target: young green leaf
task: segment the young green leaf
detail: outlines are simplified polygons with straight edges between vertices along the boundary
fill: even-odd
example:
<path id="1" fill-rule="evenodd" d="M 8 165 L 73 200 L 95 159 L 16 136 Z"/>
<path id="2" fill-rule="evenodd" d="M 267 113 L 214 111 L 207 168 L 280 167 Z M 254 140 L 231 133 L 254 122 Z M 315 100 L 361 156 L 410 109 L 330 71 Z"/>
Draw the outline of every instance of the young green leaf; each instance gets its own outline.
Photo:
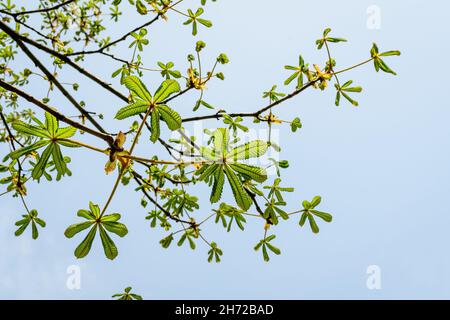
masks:
<path id="1" fill-rule="evenodd" d="M 160 103 L 162 102 L 175 93 L 179 92 L 180 91 L 180 87 L 179 83 L 175 80 L 165 80 L 157 90 L 155 94 L 154 95 L 154 100 L 153 100 L 155 104 Z"/>
<path id="2" fill-rule="evenodd" d="M 157 108 L 162 118 L 166 123 L 169 129 L 173 131 L 181 128 L 182 121 L 181 117 L 177 112 L 165 105 L 158 105 Z"/>
<path id="3" fill-rule="evenodd" d="M 138 101 L 122 108 L 118 111 L 115 117 L 116 119 L 121 120 L 140 114 L 144 113 L 148 110 L 149 106 L 149 102 L 142 100 L 138 100 Z"/>
<path id="4" fill-rule="evenodd" d="M 131 91 L 141 99 L 149 103 L 153 102 L 152 96 L 146 87 L 138 77 L 134 76 L 130 76 L 124 79 L 124 85 Z"/>
<path id="5" fill-rule="evenodd" d="M 234 196 L 236 202 L 240 208 L 246 211 L 249 209 L 253 202 L 249 195 L 248 194 L 244 189 L 242 185 L 242 183 L 237 175 L 233 172 L 231 168 L 227 166 L 225 166 L 225 172 L 227 177 Z"/>

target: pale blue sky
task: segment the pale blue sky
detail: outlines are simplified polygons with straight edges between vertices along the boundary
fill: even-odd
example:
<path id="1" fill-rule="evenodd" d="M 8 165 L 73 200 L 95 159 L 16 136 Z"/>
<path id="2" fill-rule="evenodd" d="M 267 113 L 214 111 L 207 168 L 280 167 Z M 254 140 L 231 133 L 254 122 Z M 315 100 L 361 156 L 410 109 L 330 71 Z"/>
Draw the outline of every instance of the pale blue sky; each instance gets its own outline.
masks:
<path id="1" fill-rule="evenodd" d="M 359 109 L 345 103 L 339 108 L 334 107 L 334 92 L 310 91 L 281 106 L 279 116 L 288 119 L 300 116 L 304 124 L 302 131 L 292 136 L 287 129 L 280 129 L 281 158 L 290 160 L 291 166 L 284 174 L 284 184 L 295 187 L 297 192 L 285 197 L 291 209 L 298 209 L 302 201 L 320 193 L 323 198 L 322 210 L 333 212 L 334 222 L 328 225 L 321 223 L 321 232 L 317 237 L 307 229 L 299 229 L 297 217 L 275 228 L 277 236 L 276 243 L 284 252 L 267 264 L 252 248 L 262 235 L 260 222 L 249 223 L 246 232 L 227 233 L 212 223 L 206 229 L 206 237 L 219 243 L 225 253 L 222 264 L 216 265 L 206 263 L 207 249 L 199 243 L 199 249 L 193 252 L 185 248 L 162 249 L 158 242 L 165 234 L 150 229 L 133 187 L 122 188 L 109 210 L 121 213 L 131 233 L 117 242 L 120 254 L 114 262 L 106 261 L 97 240 L 87 259 L 76 261 L 72 252 L 81 237 L 67 241 L 63 234 L 65 228 L 78 220 L 76 211 L 87 206 L 89 199 L 103 205 L 115 177 L 103 174 L 104 159 L 95 154 L 75 152 L 71 154 L 73 176 L 58 183 L 30 185 L 28 201 L 49 222 L 38 241 L 32 241 L 28 233 L 19 239 L 14 237 L 14 224 L 23 210 L 17 199 L 2 197 L 0 206 L 0 298 L 55 298 L 59 299 L 106 298 L 130 285 L 147 299 L 311 299 L 450 298 L 450 255 L 448 251 L 450 219 L 450 204 L 446 201 L 450 187 L 450 136 L 447 81 L 448 65 L 447 19 L 450 6 L 446 1 L 372 1 L 358 0 L 314 2 L 287 0 L 282 4 L 266 0 L 222 0 L 207 7 L 205 16 L 214 21 L 214 29 L 201 31 L 197 38 L 192 37 L 180 18 L 171 18 L 168 23 L 160 22 L 149 30 L 150 47 L 142 58 L 146 65 L 154 66 L 156 61 L 174 61 L 181 70 L 186 70 L 185 58 L 199 38 L 207 42 L 204 63 L 225 51 L 232 62 L 223 69 L 228 81 L 212 83 L 205 98 L 213 104 L 231 110 L 253 110 L 264 104 L 260 94 L 274 84 L 281 86 L 288 75 L 282 66 L 296 63 L 300 52 L 307 61 L 323 64 L 325 57 L 313 44 L 325 27 L 331 27 L 335 35 L 349 38 L 349 43 L 333 47 L 339 66 L 346 66 L 367 59 L 372 42 L 377 42 L 382 50 L 400 49 L 402 57 L 386 60 L 399 75 L 376 74 L 371 65 L 342 76 L 364 86 Z M 104 112 L 106 128 L 117 128 L 118 122 L 110 120 L 122 103 L 91 82 L 79 80 L 75 73 L 61 73 L 69 81 L 80 81 L 82 98 L 90 108 Z M 107 60 L 89 58 L 85 65 L 105 79 L 118 67 Z M 369 291 L 366 286 L 366 268 L 377 264 L 382 270 L 382 290 Z M 73 264 L 81 266 L 82 278 L 81 290 L 67 290 L 66 285 L 66 268 Z M 367 7 L 377 5 L 381 10 L 381 30 L 367 29 Z M 191 95 L 171 105 L 184 115 L 192 114 L 192 104 L 197 95 Z M 138 23 L 137 19 L 121 20 L 122 26 L 109 29 L 112 35 Z M 65 112 L 74 112 L 64 100 L 57 98 L 52 103 Z M 144 78 L 153 89 L 160 78 L 150 74 Z M 35 86 L 31 90 L 42 97 L 45 93 L 45 88 Z M 192 193 L 206 197 L 206 188 L 193 189 Z M 209 205 L 203 201 L 202 214 L 209 212 Z M 115 50 L 121 56 L 128 56 L 123 47 Z M 205 122 L 203 127 L 215 127 L 217 122 Z M 154 152 L 141 147 L 138 152 Z"/>

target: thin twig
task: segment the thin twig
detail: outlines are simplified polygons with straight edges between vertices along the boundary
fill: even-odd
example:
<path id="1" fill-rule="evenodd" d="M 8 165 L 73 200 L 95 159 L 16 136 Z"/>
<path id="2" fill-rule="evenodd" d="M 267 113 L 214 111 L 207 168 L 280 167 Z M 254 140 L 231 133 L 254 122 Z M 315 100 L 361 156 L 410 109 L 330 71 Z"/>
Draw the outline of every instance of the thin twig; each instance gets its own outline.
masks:
<path id="1" fill-rule="evenodd" d="M 104 51 L 113 46 L 127 39 L 131 34 L 136 32 L 143 28 L 150 26 L 152 24 L 158 20 L 160 16 L 160 14 L 159 13 L 156 17 L 140 26 L 137 27 L 131 31 L 127 33 L 118 39 L 96 50 L 82 51 L 75 52 L 67 54 L 66 56 L 68 57 L 72 56 L 87 55 L 91 54 L 104 53 Z"/>

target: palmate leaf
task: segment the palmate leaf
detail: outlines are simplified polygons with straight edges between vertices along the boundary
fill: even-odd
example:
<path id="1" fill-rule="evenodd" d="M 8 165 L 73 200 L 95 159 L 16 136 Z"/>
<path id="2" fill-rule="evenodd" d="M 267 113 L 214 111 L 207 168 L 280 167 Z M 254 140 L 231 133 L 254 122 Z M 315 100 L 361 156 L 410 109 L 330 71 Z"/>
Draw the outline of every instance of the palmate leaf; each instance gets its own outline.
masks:
<path id="1" fill-rule="evenodd" d="M 96 235 L 98 228 L 104 252 L 107 258 L 112 260 L 116 258 L 118 254 L 118 250 L 114 242 L 109 235 L 108 232 L 113 233 L 123 238 L 128 232 L 127 226 L 117 221 L 121 218 L 120 214 L 116 213 L 108 215 L 101 215 L 99 206 L 89 202 L 89 210 L 82 209 L 77 212 L 78 217 L 79 216 L 89 221 L 71 225 L 67 228 L 64 233 L 67 238 L 72 238 L 77 234 L 89 228 L 91 228 L 88 234 L 78 246 L 75 251 L 75 256 L 78 258 L 83 258 L 89 253 Z"/>
<path id="2" fill-rule="evenodd" d="M 137 294 L 131 293 L 132 288 L 131 287 L 127 287 L 126 289 L 125 287 L 124 293 L 119 294 L 115 294 L 111 297 L 114 298 L 119 298 L 116 300 L 141 300 L 143 299 L 142 296 L 141 296 Z"/>
<path id="3" fill-rule="evenodd" d="M 298 66 L 285 66 L 286 71 L 287 70 L 294 71 L 294 72 L 290 77 L 286 79 L 284 83 L 285 85 L 289 85 L 290 83 L 296 79 L 297 79 L 297 89 L 300 89 L 303 85 L 304 80 L 303 79 L 303 73 L 308 67 L 308 65 L 305 66 L 305 62 L 302 56 L 300 54 L 299 58 L 299 62 Z"/>
<path id="4" fill-rule="evenodd" d="M 378 73 L 381 70 L 387 73 L 394 74 L 392 75 L 397 75 L 397 73 L 390 68 L 380 57 L 396 56 L 400 56 L 401 52 L 396 50 L 379 53 L 379 48 L 374 42 L 373 45 L 371 49 L 371 56 L 373 59 L 375 69 Z"/>
<path id="5" fill-rule="evenodd" d="M 215 242 L 211 242 L 210 247 L 211 245 L 211 249 L 208 252 L 208 261 L 210 264 L 213 260 L 214 259 L 216 263 L 219 263 L 221 260 L 221 258 L 220 258 L 223 254 L 222 250 L 219 248 Z"/>
<path id="6" fill-rule="evenodd" d="M 38 238 L 39 234 L 37 226 L 39 225 L 39 226 L 43 228 L 47 225 L 46 224 L 42 219 L 38 218 L 38 214 L 37 210 L 32 209 L 27 215 L 22 215 L 23 219 L 19 220 L 14 224 L 19 227 L 15 232 L 15 236 L 19 236 L 23 234 L 23 233 L 28 227 L 31 223 L 32 233 L 32 239 L 36 240 Z"/>
<path id="7" fill-rule="evenodd" d="M 281 254 L 281 250 L 270 243 L 270 242 L 276 238 L 276 236 L 275 235 L 271 235 L 264 239 L 259 242 L 254 248 L 255 251 L 262 249 L 263 258 L 265 262 L 269 262 L 270 261 L 270 257 L 268 251 L 269 250 L 274 253 L 274 254 L 279 255 Z"/>
<path id="8" fill-rule="evenodd" d="M 129 117 L 144 113 L 148 110 L 149 106 L 149 102 L 143 100 L 139 100 L 139 101 L 124 107 L 118 111 L 115 117 L 116 119 L 121 120 L 125 119 Z"/>
<path id="9" fill-rule="evenodd" d="M 266 141 L 256 140 L 257 141 L 252 141 L 239 146 L 231 150 L 227 155 L 227 159 L 231 159 L 235 161 L 237 160 L 241 160 L 259 157 L 263 155 L 267 152 L 268 148 L 268 144 Z"/>
<path id="10" fill-rule="evenodd" d="M 153 102 L 153 99 L 151 94 L 146 87 L 138 77 L 134 76 L 130 76 L 124 79 L 124 85 L 131 91 L 136 95 L 143 100 L 144 100 L 149 103 Z"/>
<path id="11" fill-rule="evenodd" d="M 213 148 L 201 147 L 200 151 L 204 158 L 215 163 L 211 164 L 204 164 L 196 173 L 200 181 L 205 181 L 211 186 L 213 183 L 210 199 L 211 203 L 215 203 L 220 200 L 223 189 L 225 175 L 229 183 L 238 206 L 247 211 L 253 202 L 250 196 L 244 188 L 241 177 L 245 180 L 251 180 L 261 183 L 267 180 L 267 171 L 263 168 L 239 163 L 235 160 L 247 159 L 263 155 L 267 150 L 267 142 L 261 141 L 256 141 L 250 142 L 235 148 L 228 153 L 229 135 L 229 130 L 225 128 L 220 128 L 212 133 Z"/>
<path id="12" fill-rule="evenodd" d="M 324 212 L 316 210 L 315 209 L 321 202 L 321 197 L 316 195 L 311 202 L 307 201 L 308 200 L 303 201 L 302 205 L 304 209 L 302 211 L 302 215 L 299 224 L 302 228 L 308 219 L 312 232 L 317 234 L 320 230 L 315 220 L 314 216 L 318 217 L 326 222 L 332 222 L 333 219 L 331 214 Z"/>
<path id="13" fill-rule="evenodd" d="M 244 189 L 242 183 L 240 179 L 233 171 L 229 166 L 225 165 L 225 173 L 229 182 L 231 188 L 236 202 L 240 208 L 246 211 L 249 209 L 252 204 L 252 200 L 248 194 Z"/>
<path id="14" fill-rule="evenodd" d="M 56 117 L 47 112 L 45 114 L 45 124 L 33 117 L 34 122 L 38 124 L 39 127 L 26 124 L 20 121 L 13 122 L 13 128 L 19 132 L 34 136 L 43 139 L 29 146 L 24 147 L 9 154 L 10 159 L 17 159 L 22 156 L 26 155 L 43 147 L 47 146 L 47 147 L 40 156 L 32 171 L 32 179 L 39 180 L 45 173 L 48 180 L 49 175 L 44 171 L 48 166 L 49 159 L 52 157 L 54 167 L 57 170 L 59 178 L 67 174 L 71 174 L 67 167 L 67 163 L 63 156 L 59 145 L 70 147 L 78 147 L 80 146 L 67 140 L 63 140 L 73 137 L 78 130 L 72 126 L 60 128 Z"/>

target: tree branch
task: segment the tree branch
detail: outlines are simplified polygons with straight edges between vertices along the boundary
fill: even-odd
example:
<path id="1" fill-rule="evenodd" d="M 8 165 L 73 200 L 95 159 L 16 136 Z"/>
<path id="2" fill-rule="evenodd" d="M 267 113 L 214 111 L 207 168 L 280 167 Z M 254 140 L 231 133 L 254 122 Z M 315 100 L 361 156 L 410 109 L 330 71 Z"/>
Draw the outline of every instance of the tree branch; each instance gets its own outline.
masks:
<path id="1" fill-rule="evenodd" d="M 174 216 L 168 211 L 159 204 L 154 198 L 149 195 L 147 191 L 143 188 L 141 188 L 142 193 L 144 194 L 146 198 L 152 202 L 155 206 L 165 214 L 165 216 L 174 221 L 178 223 L 182 223 L 192 225 L 190 226 L 195 226 L 195 222 L 182 220 Z M 133 175 L 134 180 L 138 183 L 138 185 L 142 187 L 145 183 L 142 177 L 137 173 L 133 171 L 132 173 Z"/>
<path id="2" fill-rule="evenodd" d="M 31 39 L 23 36 L 16 32 L 0 20 L 0 28 L 13 38 L 13 35 L 15 39 L 19 39 L 25 43 L 27 43 L 57 58 L 66 63 L 83 75 L 95 82 L 110 92 L 124 101 L 128 101 L 127 97 L 112 87 L 107 83 L 103 81 L 74 62 L 69 58 L 63 54 L 56 51 L 43 45 L 42 44 Z"/>
<path id="3" fill-rule="evenodd" d="M 28 48 L 17 35 L 16 33 L 11 30 L 8 26 L 1 22 L 0 23 L 0 28 L 8 34 L 18 45 L 24 52 L 33 62 L 47 77 L 60 91 L 78 110 L 81 114 L 87 118 L 97 129 L 103 133 L 107 133 L 98 122 L 85 110 L 81 106 L 70 94 L 63 86 L 55 77 L 40 61 Z"/>
<path id="4" fill-rule="evenodd" d="M 21 97 L 32 103 L 40 108 L 56 117 L 59 120 L 67 124 L 76 128 L 99 138 L 111 145 L 114 143 L 114 139 L 110 136 L 101 132 L 94 130 L 68 118 L 32 96 L 0 79 L 0 87 L 2 87 L 8 91 L 15 93 Z"/>
<path id="5" fill-rule="evenodd" d="M 14 13 L 3 10 L 0 10 L 0 13 L 6 14 L 11 16 L 15 17 L 23 15 L 38 13 L 43 13 L 53 11 L 77 1 L 78 0 L 68 0 L 64 2 L 59 4 L 52 7 L 45 8 L 27 11 L 18 12 Z"/>
<path id="6" fill-rule="evenodd" d="M 255 112 L 245 113 L 231 113 L 226 115 L 234 118 L 237 117 L 254 117 L 256 118 L 266 111 L 288 100 L 293 98 L 313 85 L 321 79 L 317 79 L 312 81 L 311 81 L 306 84 L 301 88 L 297 90 L 283 98 L 268 105 Z M 202 120 L 212 119 L 216 119 L 218 120 L 224 116 L 224 113 L 218 113 L 210 115 L 187 118 L 182 120 L 183 123 Z"/>

